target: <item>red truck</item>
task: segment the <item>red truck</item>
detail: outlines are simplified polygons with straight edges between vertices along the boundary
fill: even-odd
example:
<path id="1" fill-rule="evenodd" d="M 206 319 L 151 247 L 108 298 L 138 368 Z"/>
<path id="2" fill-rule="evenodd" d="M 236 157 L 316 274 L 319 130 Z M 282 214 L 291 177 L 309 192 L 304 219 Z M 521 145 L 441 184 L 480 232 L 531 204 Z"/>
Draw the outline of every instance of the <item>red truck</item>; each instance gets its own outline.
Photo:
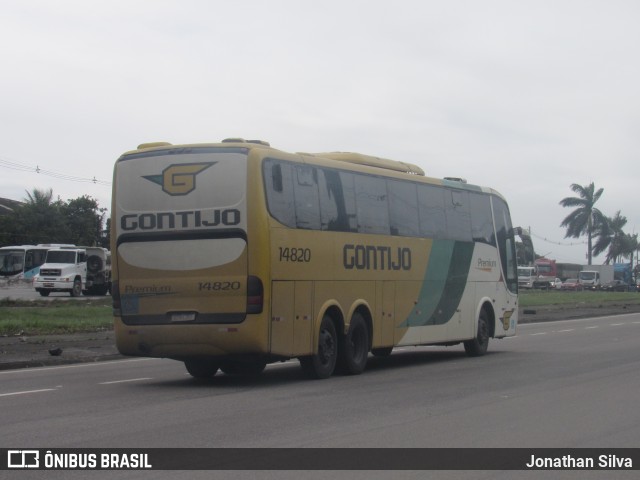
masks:
<path id="1" fill-rule="evenodd" d="M 555 280 L 558 279 L 564 281 L 569 278 L 578 278 L 578 274 L 583 268 L 581 264 L 565 263 L 561 263 L 551 259 L 543 258 L 538 258 L 533 262 L 537 269 L 537 278 L 533 283 L 534 288 L 546 289 L 551 288 L 555 285 Z"/>

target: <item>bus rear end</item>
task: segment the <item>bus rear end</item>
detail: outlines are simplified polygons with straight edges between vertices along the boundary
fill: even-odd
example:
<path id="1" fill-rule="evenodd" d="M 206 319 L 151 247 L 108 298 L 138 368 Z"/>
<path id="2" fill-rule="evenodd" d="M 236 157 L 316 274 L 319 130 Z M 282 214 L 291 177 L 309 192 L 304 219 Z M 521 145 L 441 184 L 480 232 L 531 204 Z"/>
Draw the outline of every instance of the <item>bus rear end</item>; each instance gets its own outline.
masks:
<path id="1" fill-rule="evenodd" d="M 247 148 L 220 145 L 180 147 L 167 144 L 152 144 L 122 155 L 115 165 L 112 217 L 113 289 L 116 340 L 119 351 L 127 355 L 173 358 L 183 360 L 194 369 L 211 364 L 212 358 L 229 358 L 248 353 L 266 353 L 268 332 L 260 320 L 262 307 L 262 285 L 260 279 L 249 275 L 247 243 Z"/>

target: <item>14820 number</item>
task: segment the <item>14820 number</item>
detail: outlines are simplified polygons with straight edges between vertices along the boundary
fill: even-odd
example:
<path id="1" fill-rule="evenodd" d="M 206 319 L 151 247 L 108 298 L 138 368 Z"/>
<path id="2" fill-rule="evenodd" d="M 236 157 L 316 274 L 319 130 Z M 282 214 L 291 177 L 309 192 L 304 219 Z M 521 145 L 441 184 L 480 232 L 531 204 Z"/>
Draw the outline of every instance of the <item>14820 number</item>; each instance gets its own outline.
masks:
<path id="1" fill-rule="evenodd" d="M 283 247 L 279 247 L 279 262 L 310 262 L 311 258 L 311 251 L 309 248 Z"/>

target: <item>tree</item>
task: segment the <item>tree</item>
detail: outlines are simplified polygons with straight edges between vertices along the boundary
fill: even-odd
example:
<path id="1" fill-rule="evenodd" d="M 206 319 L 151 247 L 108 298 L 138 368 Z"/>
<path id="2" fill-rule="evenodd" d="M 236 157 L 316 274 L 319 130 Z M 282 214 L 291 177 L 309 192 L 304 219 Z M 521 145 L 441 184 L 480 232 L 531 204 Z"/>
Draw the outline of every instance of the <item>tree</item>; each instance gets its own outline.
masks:
<path id="1" fill-rule="evenodd" d="M 70 200 L 60 208 L 66 220 L 67 230 L 67 243 L 71 243 L 76 245 L 93 246 L 99 245 L 102 234 L 102 227 L 105 209 L 100 209 L 96 200 L 86 195 Z"/>
<path id="2" fill-rule="evenodd" d="M 638 234 L 625 234 L 620 240 L 620 245 L 617 250 L 617 252 L 610 252 L 613 253 L 617 253 L 617 255 L 613 257 L 614 261 L 617 259 L 629 258 L 633 265 L 633 258 L 634 254 L 638 249 Z"/>
<path id="3" fill-rule="evenodd" d="M 63 243 L 87 246 L 99 245 L 104 243 L 103 223 L 106 209 L 100 209 L 96 200 L 86 195 L 66 202 L 59 199 L 54 202 L 52 190 L 41 190 L 35 189 L 28 193 L 23 204 L 16 208 L 8 215 L 3 216 L 0 220 L 0 230 L 2 234 L 0 241 L 4 245 L 14 245 L 48 243 Z"/>
<path id="4" fill-rule="evenodd" d="M 601 188 L 596 191 L 594 183 L 592 181 L 589 185 L 583 186 L 576 184 L 572 184 L 570 188 L 580 197 L 566 197 L 559 202 L 563 207 L 576 208 L 562 221 L 561 226 L 567 228 L 567 232 L 565 238 L 571 237 L 578 238 L 583 235 L 587 236 L 588 253 L 587 251 L 588 265 L 592 265 L 592 239 L 594 232 L 606 222 L 606 216 L 594 205 L 599 199 L 605 189 Z"/>
<path id="5" fill-rule="evenodd" d="M 53 196 L 53 192 L 51 188 L 47 191 L 41 190 L 35 188 L 30 192 L 26 191 L 28 197 L 24 199 L 26 204 L 35 207 L 47 207 L 51 205 Z"/>
<path id="6" fill-rule="evenodd" d="M 31 192 L 26 191 L 27 196 L 23 204 L 15 209 L 10 218 L 11 232 L 10 243 L 15 244 L 61 243 L 64 235 L 64 226 L 65 220 L 60 211 L 61 200 L 53 201 L 53 190 L 40 190 L 34 188 Z"/>
<path id="7" fill-rule="evenodd" d="M 605 217 L 605 221 L 598 225 L 596 233 L 597 237 L 596 243 L 593 247 L 593 254 L 598 255 L 609 249 L 604 263 L 608 264 L 620 255 L 620 248 L 624 242 L 623 238 L 626 234 L 622 231 L 627 222 L 627 218 L 621 215 L 621 211 L 617 211 L 614 217 Z"/>

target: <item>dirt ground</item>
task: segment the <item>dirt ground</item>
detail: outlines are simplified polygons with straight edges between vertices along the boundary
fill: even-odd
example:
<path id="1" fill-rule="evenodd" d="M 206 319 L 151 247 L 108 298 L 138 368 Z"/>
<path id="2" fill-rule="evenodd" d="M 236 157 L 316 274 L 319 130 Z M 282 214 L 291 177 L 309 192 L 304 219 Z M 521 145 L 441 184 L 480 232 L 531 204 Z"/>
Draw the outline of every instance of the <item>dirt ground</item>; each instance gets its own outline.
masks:
<path id="1" fill-rule="evenodd" d="M 21 335 L 0 337 L 0 370 L 51 365 L 62 365 L 83 362 L 99 361 L 123 358 L 116 349 L 113 331 L 103 331 L 105 332 L 81 333 L 62 335 L 45 335 L 31 336 Z"/>
<path id="2" fill-rule="evenodd" d="M 29 336 L 21 335 L 0 337 L 0 370 L 57 365 L 63 365 L 84 362 L 94 362 L 126 358 L 119 354 L 116 348 L 113 330 L 100 332 L 60 335 Z M 640 312 L 640 304 L 608 304 L 595 307 L 588 307 L 577 305 L 533 307 L 519 310 L 519 323 L 529 323 L 604 316 Z"/>

